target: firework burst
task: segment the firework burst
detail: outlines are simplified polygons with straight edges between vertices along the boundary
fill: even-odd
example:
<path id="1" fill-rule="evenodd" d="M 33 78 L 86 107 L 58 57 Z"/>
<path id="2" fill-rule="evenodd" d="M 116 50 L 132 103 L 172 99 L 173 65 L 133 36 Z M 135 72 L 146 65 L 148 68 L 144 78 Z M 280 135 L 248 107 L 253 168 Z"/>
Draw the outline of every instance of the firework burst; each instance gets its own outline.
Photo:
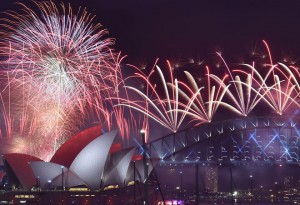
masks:
<path id="1" fill-rule="evenodd" d="M 212 85 L 211 78 L 213 79 L 214 75 L 211 75 L 207 66 L 206 68 L 207 74 L 207 78 L 206 85 L 199 87 L 195 79 L 192 74 L 187 71 L 184 71 L 189 83 L 187 84 L 183 82 L 179 82 L 182 88 L 179 88 L 179 92 L 182 99 L 179 103 L 181 107 L 179 111 L 185 113 L 192 118 L 190 122 L 195 122 L 195 126 L 203 123 L 207 123 L 211 122 L 214 115 L 219 106 L 223 99 L 224 95 L 228 89 L 229 85 L 225 86 L 224 81 L 227 77 L 226 75 L 222 80 L 218 78 L 219 82 L 215 85 Z"/>
<path id="2" fill-rule="evenodd" d="M 215 75 L 211 75 L 214 80 L 221 86 L 224 88 L 230 87 L 226 91 L 225 95 L 228 98 L 218 103 L 237 114 L 242 116 L 246 116 L 262 101 L 264 103 L 278 114 L 281 115 L 292 105 L 299 107 L 298 99 L 299 95 L 299 84 L 297 80 L 299 73 L 295 67 L 286 65 L 281 63 L 273 64 L 270 50 L 267 43 L 263 41 L 267 49 L 270 63 L 263 63 L 263 68 L 257 69 L 257 63 L 253 61 L 252 64 L 243 64 L 244 68 L 234 69 L 230 69 L 228 65 L 220 53 L 216 53 L 222 61 L 225 67 L 230 80 L 231 81 L 227 82 Z"/>
<path id="3" fill-rule="evenodd" d="M 152 69 L 148 76 L 140 70 L 129 78 L 134 78 L 145 84 L 146 89 L 145 93 L 133 86 L 126 86 L 127 90 L 130 90 L 134 93 L 141 97 L 141 100 L 126 99 L 122 99 L 122 102 L 116 106 L 123 106 L 131 108 L 139 112 L 153 120 L 173 132 L 176 132 L 182 123 L 186 115 L 186 112 L 179 112 L 179 98 L 178 81 L 173 75 L 173 70 L 171 65 L 169 61 L 167 61 L 168 74 L 170 74 L 170 82 L 167 82 L 165 76 L 160 67 L 155 64 Z M 156 70 L 158 74 L 159 84 L 154 83 L 157 81 L 151 81 L 150 79 L 154 74 Z M 142 126 L 147 127 L 147 124 Z M 161 91 L 158 87 L 162 88 Z"/>
<path id="4" fill-rule="evenodd" d="M 2 97 L 3 117 L 6 128 L 5 136 L 8 138 L 15 135 L 14 131 L 28 139 L 28 143 L 34 141 L 39 148 L 44 144 L 54 144 L 56 140 L 66 139 L 76 132 L 81 125 L 89 119 L 102 119 L 102 124 L 107 124 L 110 128 L 112 121 L 111 111 L 105 99 L 109 96 L 115 95 L 118 85 L 122 82 L 119 63 L 122 58 L 117 57 L 111 48 L 114 40 L 104 37 L 107 33 L 100 25 L 92 23 L 93 17 L 85 10 L 80 10 L 75 14 L 70 7 L 63 4 L 58 8 L 53 2 L 40 2 L 34 1 L 39 10 L 39 14 L 22 4 L 22 13 L 7 12 L 9 17 L 4 20 L 3 28 L 1 34 L 2 40 L 0 45 L 1 55 L 4 60 L 1 63 L 1 74 L 2 82 L 7 82 L 2 87 Z M 41 156 L 40 149 L 33 148 L 33 155 Z M 122 116 L 122 109 L 117 113 Z M 47 154 L 54 151 L 50 149 Z"/>
<path id="5" fill-rule="evenodd" d="M 259 74 L 255 68 L 250 66 L 252 71 L 248 72 L 242 69 L 238 70 L 240 69 L 231 70 L 220 53 L 216 53 L 220 57 L 224 64 L 228 73 L 230 80 L 228 84 L 222 79 L 215 75 L 211 75 L 214 80 L 221 86 L 224 88 L 230 88 L 226 90 L 226 95 L 230 101 L 223 101 L 218 103 L 227 108 L 237 114 L 243 116 L 247 116 L 263 98 L 265 100 L 264 95 L 265 97 L 266 91 L 264 81 L 258 81 L 254 78 L 254 74 Z M 238 74 L 234 76 L 233 72 Z M 265 102 L 269 103 L 268 101 Z"/>
<path id="6" fill-rule="evenodd" d="M 130 77 L 138 80 L 143 83 L 144 91 L 132 86 L 126 87 L 142 98 L 138 100 L 123 99 L 119 106 L 126 106 L 134 109 L 175 133 L 180 126 L 190 124 L 196 126 L 203 123 L 210 123 L 219 106 L 236 114 L 243 116 L 247 116 L 259 105 L 267 106 L 280 115 L 284 114 L 292 106 L 300 107 L 299 100 L 299 84 L 297 80 L 300 75 L 295 65 L 289 66 L 281 63 L 273 64 L 273 62 L 269 48 L 267 47 L 269 59 L 269 63 L 265 63 L 266 57 L 264 58 L 264 62 L 260 63 L 253 61 L 252 64 L 242 64 L 237 68 L 231 69 L 224 59 L 221 53 L 217 53 L 225 68 L 225 75 L 220 75 L 221 66 L 217 75 L 210 71 L 209 66 L 205 66 L 207 79 L 201 79 L 202 84 L 201 87 L 194 76 L 194 73 L 182 68 L 188 80 L 177 80 L 174 76 L 174 69 L 168 61 L 168 73 L 170 77 L 168 83 L 165 76 L 167 72 L 163 72 L 158 66 L 152 68 L 152 71 L 147 75 L 140 70 Z M 151 80 L 156 72 L 161 80 L 159 84 L 157 80 Z M 180 70 L 175 71 L 179 75 Z"/>

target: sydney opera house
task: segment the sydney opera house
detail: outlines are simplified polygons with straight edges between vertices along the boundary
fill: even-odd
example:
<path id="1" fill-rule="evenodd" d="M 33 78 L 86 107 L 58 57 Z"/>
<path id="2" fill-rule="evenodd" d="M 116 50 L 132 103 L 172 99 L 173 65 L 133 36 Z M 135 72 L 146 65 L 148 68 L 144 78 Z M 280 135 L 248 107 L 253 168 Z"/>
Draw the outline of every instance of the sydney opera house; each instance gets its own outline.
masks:
<path id="1" fill-rule="evenodd" d="M 142 156 L 135 153 L 135 147 L 123 149 L 120 143 L 114 143 L 117 134 L 117 130 L 101 133 L 101 126 L 96 126 L 87 129 L 79 133 L 68 140 L 58 149 L 49 162 L 42 161 L 41 159 L 29 155 L 16 153 L 4 154 L 3 159 L 4 165 L 8 180 L 8 186 L 15 192 L 10 192 L 10 196 L 6 196 L 6 200 L 17 204 L 22 203 L 34 202 L 46 204 L 77 204 L 83 204 L 94 204 L 104 199 L 109 204 L 120 204 L 116 201 L 124 200 L 123 204 L 129 203 L 133 200 L 137 200 L 143 198 L 135 193 L 138 188 L 150 174 L 155 163 L 153 160 L 148 159 L 147 163 L 148 167 L 148 176 L 145 175 Z M 118 192 L 123 194 L 116 194 Z"/>

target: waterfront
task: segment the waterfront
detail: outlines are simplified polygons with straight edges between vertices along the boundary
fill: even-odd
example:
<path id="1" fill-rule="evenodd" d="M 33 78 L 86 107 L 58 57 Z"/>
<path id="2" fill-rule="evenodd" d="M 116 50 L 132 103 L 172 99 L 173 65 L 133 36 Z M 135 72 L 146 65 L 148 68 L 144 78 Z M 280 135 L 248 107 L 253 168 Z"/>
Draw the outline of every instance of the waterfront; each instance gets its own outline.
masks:
<path id="1" fill-rule="evenodd" d="M 140 194 L 136 194 L 135 199 L 132 192 L 132 186 L 124 189 L 116 189 L 101 191 L 72 190 L 64 191 L 59 190 L 45 191 L 32 191 L 28 192 L 22 191 L 12 191 L 2 192 L 0 196 L 0 204 L 21 204 L 44 205 L 67 205 L 71 204 L 82 205 L 115 205 L 124 204 L 130 205 L 134 204 L 139 205 L 143 204 L 143 196 Z M 199 197 L 199 202 L 196 203 L 194 194 L 189 194 L 182 198 L 172 199 L 165 197 L 165 205 L 236 205 L 294 205 L 300 205 L 300 199 L 283 199 L 281 198 L 277 201 L 271 201 L 267 199 L 261 200 L 256 199 L 252 201 L 248 199 L 233 199 L 229 197 L 221 199 L 215 194 L 215 198 L 208 199 L 201 195 Z M 152 189 L 153 187 L 149 190 L 149 205 L 163 205 L 163 200 L 156 189 Z M 135 187 L 142 192 L 142 187 Z"/>

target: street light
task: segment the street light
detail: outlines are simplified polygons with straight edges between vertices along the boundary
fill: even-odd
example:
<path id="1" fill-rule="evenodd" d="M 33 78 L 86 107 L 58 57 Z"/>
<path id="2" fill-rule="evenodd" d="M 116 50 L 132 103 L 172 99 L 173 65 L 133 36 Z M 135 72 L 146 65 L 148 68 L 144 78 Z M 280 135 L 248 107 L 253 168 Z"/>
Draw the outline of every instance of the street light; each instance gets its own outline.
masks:
<path id="1" fill-rule="evenodd" d="M 145 134 L 145 130 L 141 128 L 140 133 L 142 137 L 142 141 L 143 155 L 143 159 L 144 175 L 145 178 L 144 183 L 144 205 L 148 205 L 148 184 L 147 179 L 148 173 L 147 156 L 147 150 Z"/>
<path id="2" fill-rule="evenodd" d="M 136 168 L 135 161 L 133 161 L 133 167 L 134 171 L 133 169 L 134 173 L 134 186 L 133 184 L 134 192 L 134 205 L 136 205 Z"/>
<path id="3" fill-rule="evenodd" d="M 64 166 L 61 166 L 62 172 L 62 181 L 61 184 L 62 182 L 61 186 L 62 184 L 62 189 L 65 190 L 64 183 Z"/>
<path id="4" fill-rule="evenodd" d="M 180 171 L 180 188 L 181 198 L 183 195 L 183 188 L 182 190 L 183 186 L 183 173 L 184 172 Z"/>
<path id="5" fill-rule="evenodd" d="M 41 190 L 40 185 L 40 179 L 39 175 L 36 179 L 36 183 L 38 191 L 40 191 Z"/>
<path id="6" fill-rule="evenodd" d="M 52 181 L 50 180 L 48 180 L 48 189 L 50 190 L 51 189 L 51 185 Z"/>
<path id="7" fill-rule="evenodd" d="M 278 201 L 278 190 L 279 186 L 278 188 L 278 183 L 276 180 L 274 183 L 274 188 L 275 200 L 276 204 Z"/>
<path id="8" fill-rule="evenodd" d="M 252 202 L 253 190 L 253 176 L 252 175 L 248 176 L 250 177 L 250 198 Z"/>

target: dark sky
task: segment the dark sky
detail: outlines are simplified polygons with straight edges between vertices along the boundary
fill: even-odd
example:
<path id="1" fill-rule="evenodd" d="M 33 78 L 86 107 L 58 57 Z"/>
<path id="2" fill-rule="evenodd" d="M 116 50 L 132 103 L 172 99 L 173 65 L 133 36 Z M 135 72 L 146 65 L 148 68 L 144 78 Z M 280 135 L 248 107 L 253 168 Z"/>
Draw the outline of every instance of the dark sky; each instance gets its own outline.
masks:
<path id="1" fill-rule="evenodd" d="M 252 49 L 254 45 L 260 45 L 263 39 L 267 40 L 271 46 L 273 52 L 279 56 L 287 54 L 294 56 L 299 56 L 300 52 L 300 1 L 295 0 L 289 1 L 267 0 L 262 1 L 246 0 L 211 0 L 207 1 L 197 0 L 112 0 L 108 1 L 100 0 L 74 0 L 62 2 L 71 2 L 72 7 L 76 9 L 80 6 L 86 7 L 89 12 L 96 15 L 95 22 L 99 22 L 110 31 L 110 37 L 116 38 L 116 48 L 133 59 L 151 59 L 156 57 L 165 58 L 179 57 L 183 56 L 186 57 L 198 55 L 203 56 L 213 54 L 217 49 L 221 49 L 225 54 L 236 55 L 247 52 Z M 1 11 L 9 9 L 16 9 L 12 0 L 1 0 Z M 28 2 L 28 0 L 20 0 L 20 2 Z M 55 0 L 56 3 L 61 1 Z"/>

